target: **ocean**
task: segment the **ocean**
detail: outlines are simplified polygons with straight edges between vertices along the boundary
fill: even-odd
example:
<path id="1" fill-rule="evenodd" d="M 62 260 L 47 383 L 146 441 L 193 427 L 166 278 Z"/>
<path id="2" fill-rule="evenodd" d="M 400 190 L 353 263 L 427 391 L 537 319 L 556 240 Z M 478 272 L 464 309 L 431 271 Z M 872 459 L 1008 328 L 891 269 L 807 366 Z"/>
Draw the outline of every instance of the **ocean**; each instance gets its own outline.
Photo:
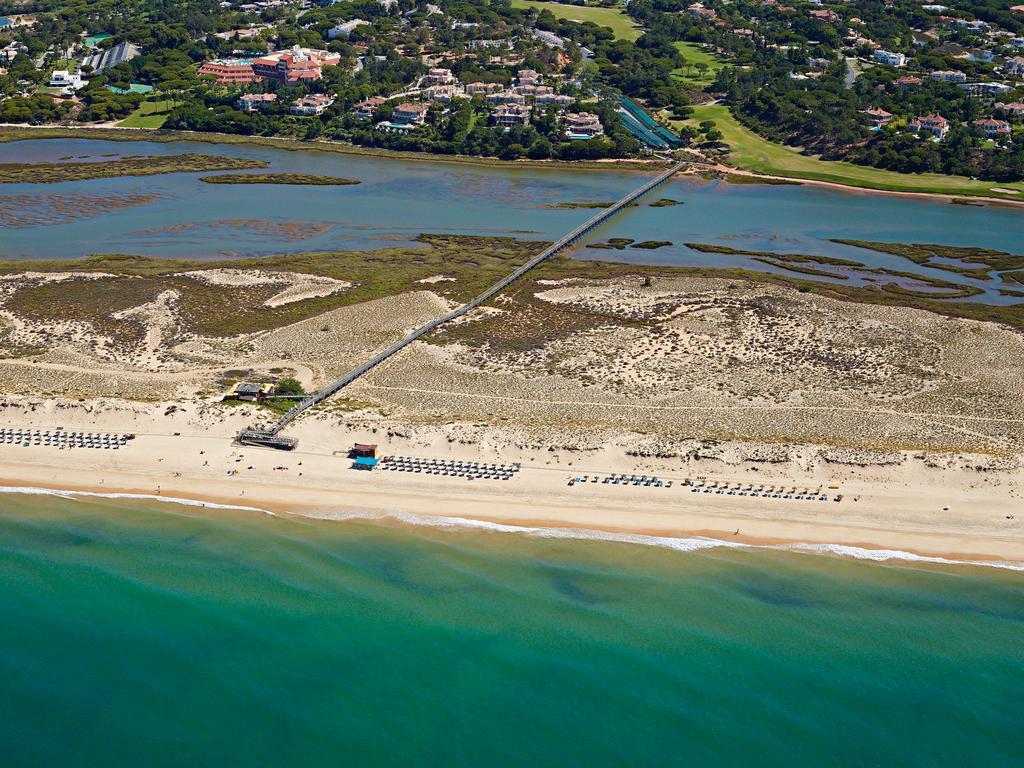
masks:
<path id="1" fill-rule="evenodd" d="M 74 499 L 6 494 L 0 497 L 0 753 L 4 767 L 27 766 L 620 766 L 1024 766 L 1024 573 L 982 567 L 865 560 L 755 548 L 660 546 L 382 521 L 325 521 L 125 499 Z"/>

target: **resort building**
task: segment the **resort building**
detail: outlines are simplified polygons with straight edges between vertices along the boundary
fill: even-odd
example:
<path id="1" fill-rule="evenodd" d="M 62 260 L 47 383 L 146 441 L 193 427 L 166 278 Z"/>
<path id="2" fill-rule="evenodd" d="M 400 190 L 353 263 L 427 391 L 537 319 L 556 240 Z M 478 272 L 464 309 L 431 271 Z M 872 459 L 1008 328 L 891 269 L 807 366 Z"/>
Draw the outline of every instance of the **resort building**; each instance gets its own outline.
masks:
<path id="1" fill-rule="evenodd" d="M 453 74 L 450 69 L 444 68 L 432 68 L 427 73 L 426 78 L 429 83 L 436 85 L 444 85 L 454 83 L 455 79 Z"/>
<path id="2" fill-rule="evenodd" d="M 545 44 L 554 48 L 560 49 L 564 48 L 565 43 L 564 39 L 552 32 L 538 29 L 532 29 L 529 34 L 535 39 Z"/>
<path id="3" fill-rule="evenodd" d="M 949 129 L 949 124 L 947 120 L 941 116 L 937 115 L 927 115 L 929 116 L 919 117 L 909 123 L 907 128 L 917 133 L 930 135 L 941 140 L 947 133 Z"/>
<path id="4" fill-rule="evenodd" d="M 395 106 L 392 115 L 392 121 L 396 123 L 422 125 L 428 110 L 428 106 L 424 104 L 405 102 Z"/>
<path id="5" fill-rule="evenodd" d="M 312 94 L 300 98 L 292 102 L 290 109 L 291 114 L 306 116 L 318 116 L 322 114 L 334 103 L 335 97 L 323 94 Z"/>
<path id="6" fill-rule="evenodd" d="M 1017 76 L 1024 75 L 1024 57 L 1013 57 L 1007 58 L 1003 64 L 1002 68 L 1008 74 Z"/>
<path id="7" fill-rule="evenodd" d="M 526 106 L 514 104 L 502 105 L 494 110 L 491 116 L 495 126 L 502 127 L 525 126 L 529 124 L 530 120 L 531 109 Z"/>
<path id="8" fill-rule="evenodd" d="M 386 99 L 379 97 L 372 97 L 356 104 L 353 113 L 353 117 L 359 120 L 367 120 L 372 119 L 377 109 L 381 106 L 386 103 Z"/>
<path id="9" fill-rule="evenodd" d="M 236 105 L 239 110 L 244 112 L 251 113 L 261 111 L 277 100 L 277 95 L 272 93 L 265 94 L 245 94 L 238 99 Z"/>
<path id="10" fill-rule="evenodd" d="M 809 12 L 811 18 L 828 23 L 832 23 L 839 20 L 840 16 L 830 9 L 816 9 Z"/>
<path id="11" fill-rule="evenodd" d="M 554 94 L 553 92 L 539 95 L 535 97 L 535 103 L 539 106 L 554 104 L 561 108 L 566 108 L 572 105 L 576 101 L 574 97 L 568 95 Z"/>
<path id="12" fill-rule="evenodd" d="M 0 50 L 0 58 L 8 62 L 12 62 L 20 54 L 28 54 L 28 49 L 26 45 L 18 41 L 13 41 L 1 49 Z"/>
<path id="13" fill-rule="evenodd" d="M 458 95 L 458 91 L 454 85 L 435 85 L 427 88 L 422 91 L 422 97 L 428 101 L 449 104 Z"/>
<path id="14" fill-rule="evenodd" d="M 686 13 L 694 19 L 699 20 L 714 21 L 717 17 L 716 13 L 713 9 L 705 8 L 700 2 L 695 2 L 686 8 Z"/>
<path id="15" fill-rule="evenodd" d="M 893 117 L 892 113 L 880 108 L 870 108 L 862 111 L 867 116 L 874 126 L 879 127 L 886 125 L 891 121 Z"/>
<path id="16" fill-rule="evenodd" d="M 89 66 L 93 73 L 97 73 L 135 58 L 139 56 L 141 52 L 139 48 L 131 43 L 124 41 L 108 49 L 97 52 L 85 58 L 82 63 L 83 68 Z"/>
<path id="17" fill-rule="evenodd" d="M 47 85 L 52 88 L 62 88 L 72 90 L 77 90 L 83 87 L 84 84 L 80 73 L 66 70 L 54 70 Z"/>
<path id="18" fill-rule="evenodd" d="M 249 40 L 258 37 L 266 27 L 253 27 L 249 28 L 237 29 L 224 32 L 214 33 L 214 37 L 227 41 L 232 40 Z"/>
<path id="19" fill-rule="evenodd" d="M 989 23 L 979 20 L 972 20 L 957 18 L 948 18 L 949 23 L 966 30 L 976 32 L 986 32 L 990 27 Z"/>
<path id="20" fill-rule="evenodd" d="M 1003 83 L 991 82 L 974 82 L 957 84 L 959 88 L 967 92 L 971 97 L 978 98 L 983 98 L 999 96 L 1011 93 L 1014 89 L 1010 86 Z"/>
<path id="21" fill-rule="evenodd" d="M 1000 102 L 995 104 L 996 109 L 1016 117 L 1024 117 L 1024 103 L 1019 102 L 1003 103 Z"/>
<path id="22" fill-rule="evenodd" d="M 922 85 L 923 81 L 919 78 L 915 76 L 908 76 L 910 75 L 897 78 L 893 81 L 899 88 L 908 88 Z"/>
<path id="23" fill-rule="evenodd" d="M 408 133 L 415 130 L 425 122 L 425 118 L 429 107 L 425 104 L 406 102 L 398 105 L 394 108 L 391 119 L 377 124 L 377 130 L 393 133 Z"/>
<path id="24" fill-rule="evenodd" d="M 539 83 L 541 78 L 539 73 L 530 69 L 524 69 L 518 71 L 516 78 L 516 83 L 521 86 L 530 85 L 535 85 Z"/>
<path id="25" fill-rule="evenodd" d="M 523 94 L 510 90 L 488 94 L 486 98 L 487 104 L 525 104 L 526 98 Z"/>
<path id="26" fill-rule="evenodd" d="M 906 56 L 901 53 L 892 52 L 881 49 L 873 51 L 872 58 L 876 61 L 882 64 L 899 68 L 905 66 L 906 62 Z"/>
<path id="27" fill-rule="evenodd" d="M 966 82 L 967 78 L 966 74 L 962 72 L 954 70 L 942 70 L 940 71 L 934 71 L 929 74 L 931 79 L 951 83 L 961 83 Z"/>
<path id="28" fill-rule="evenodd" d="M 549 86 L 527 84 L 515 86 L 512 91 L 525 97 L 534 98 L 538 95 L 554 93 L 554 89 Z"/>
<path id="29" fill-rule="evenodd" d="M 973 125 L 982 129 L 986 134 L 990 138 L 1009 135 L 1011 131 L 1011 127 L 1009 123 L 1005 121 L 992 118 L 986 118 L 973 121 Z"/>
<path id="30" fill-rule="evenodd" d="M 254 72 L 252 64 L 249 60 L 241 59 L 217 59 L 203 64 L 198 71 L 199 76 L 213 76 L 218 83 L 229 84 L 249 84 L 260 80 Z"/>
<path id="31" fill-rule="evenodd" d="M 296 46 L 290 49 L 275 52 L 256 59 L 251 64 L 256 76 L 289 85 L 320 80 L 322 76 L 322 67 L 335 66 L 340 62 L 340 54 Z"/>
<path id="32" fill-rule="evenodd" d="M 327 31 L 327 39 L 332 40 L 339 38 L 347 38 L 357 27 L 371 24 L 366 20 L 357 18 L 342 23 L 333 27 Z"/>
<path id="33" fill-rule="evenodd" d="M 578 113 L 568 113 L 565 118 L 566 125 L 565 136 L 571 140 L 584 139 L 588 139 L 604 134 L 603 128 L 598 116 L 587 112 L 582 112 Z"/>
<path id="34" fill-rule="evenodd" d="M 502 84 L 498 83 L 473 82 L 465 85 L 464 89 L 467 95 L 471 96 L 478 95 L 486 95 L 495 93 L 503 90 Z"/>

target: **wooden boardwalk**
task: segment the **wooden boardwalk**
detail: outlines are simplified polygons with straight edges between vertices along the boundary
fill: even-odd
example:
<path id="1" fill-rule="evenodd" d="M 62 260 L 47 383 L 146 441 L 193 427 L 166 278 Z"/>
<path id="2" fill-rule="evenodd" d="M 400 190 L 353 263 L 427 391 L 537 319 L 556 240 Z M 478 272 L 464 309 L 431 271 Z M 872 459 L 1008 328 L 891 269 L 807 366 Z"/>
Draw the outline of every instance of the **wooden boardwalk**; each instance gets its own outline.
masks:
<path id="1" fill-rule="evenodd" d="M 470 301 L 445 315 L 418 328 L 362 364 L 296 404 L 269 430 L 259 430 L 260 434 L 269 438 L 275 436 L 301 414 L 337 392 L 373 368 L 391 357 L 418 339 L 442 325 L 464 315 L 492 298 L 525 274 L 567 247 L 575 244 L 583 237 L 640 198 L 666 182 L 684 166 L 686 162 L 677 162 L 670 168 L 631 192 L 610 206 L 604 209 Z M 243 430 L 250 436 L 254 430 Z"/>

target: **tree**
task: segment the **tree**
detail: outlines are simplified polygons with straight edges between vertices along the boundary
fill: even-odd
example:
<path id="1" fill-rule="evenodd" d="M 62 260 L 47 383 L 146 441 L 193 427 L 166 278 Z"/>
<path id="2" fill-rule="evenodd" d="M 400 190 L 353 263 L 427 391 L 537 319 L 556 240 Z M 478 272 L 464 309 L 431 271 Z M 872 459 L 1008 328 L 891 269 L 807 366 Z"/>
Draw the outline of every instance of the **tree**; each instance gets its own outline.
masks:
<path id="1" fill-rule="evenodd" d="M 278 382 L 275 389 L 275 394 L 280 395 L 300 395 L 305 393 L 303 386 L 297 379 L 290 377 Z"/>

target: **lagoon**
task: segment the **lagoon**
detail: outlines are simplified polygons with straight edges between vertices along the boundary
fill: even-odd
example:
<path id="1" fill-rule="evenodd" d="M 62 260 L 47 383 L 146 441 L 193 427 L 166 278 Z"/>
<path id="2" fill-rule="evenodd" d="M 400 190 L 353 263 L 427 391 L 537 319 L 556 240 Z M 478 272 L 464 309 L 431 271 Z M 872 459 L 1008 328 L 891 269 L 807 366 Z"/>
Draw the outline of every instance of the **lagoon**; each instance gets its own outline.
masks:
<path id="1" fill-rule="evenodd" d="M 647 177 L 637 171 L 574 171 L 475 165 L 428 159 L 421 161 L 237 145 L 49 139 L 0 144 L 0 163 L 56 161 L 64 157 L 101 162 L 113 155 L 161 155 L 195 152 L 260 158 L 271 163 L 267 171 L 323 174 L 358 179 L 363 183 L 343 188 L 258 185 L 221 186 L 202 183 L 196 173 L 41 184 L 8 184 L 0 187 L 0 258 L 76 258 L 98 253 L 131 253 L 166 258 L 214 259 L 290 252 L 376 248 L 406 242 L 423 232 L 555 239 L 595 213 L 587 208 L 557 209 L 559 203 L 615 200 Z M 745 257 L 703 253 L 686 248 L 685 242 L 709 243 L 744 249 L 856 258 L 872 267 L 913 270 L 935 277 L 984 287 L 980 300 L 1002 302 L 995 285 L 936 270 L 915 267 L 904 259 L 834 244 L 830 238 L 977 246 L 1019 253 L 1024 226 L 1024 208 L 956 206 L 944 201 L 828 189 L 807 185 L 743 185 L 681 177 L 653 195 L 682 201 L 683 205 L 653 208 L 643 203 L 594 233 L 588 243 L 613 238 L 671 241 L 674 245 L 652 251 L 579 249 L 575 256 L 641 263 L 747 267 L 763 271 L 775 269 Z"/>

